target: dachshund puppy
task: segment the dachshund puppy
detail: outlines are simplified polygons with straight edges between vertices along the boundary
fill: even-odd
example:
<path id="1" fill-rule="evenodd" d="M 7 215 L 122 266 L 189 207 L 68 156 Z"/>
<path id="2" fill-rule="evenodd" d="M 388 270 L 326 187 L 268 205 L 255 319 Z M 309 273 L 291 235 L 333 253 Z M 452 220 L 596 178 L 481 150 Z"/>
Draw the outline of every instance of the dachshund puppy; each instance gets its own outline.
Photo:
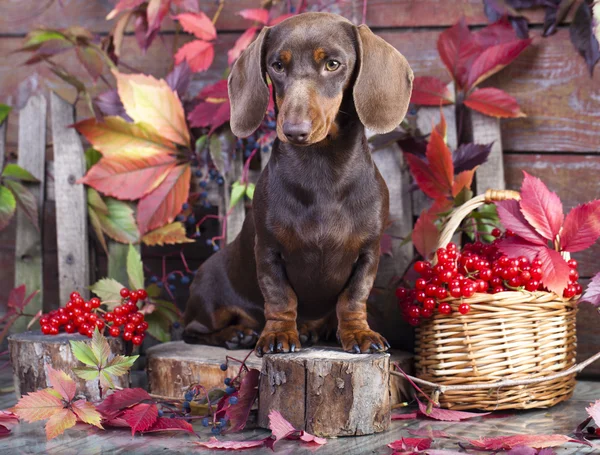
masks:
<path id="1" fill-rule="evenodd" d="M 272 155 L 256 186 L 252 211 L 246 218 L 241 232 L 235 240 L 205 262 L 194 279 L 185 314 L 184 341 L 238 348 L 256 346 L 257 354 L 298 351 L 302 342 L 316 341 L 316 335 L 329 317 L 337 317 L 337 336 L 345 351 L 363 353 L 385 350 L 390 346 L 381 335 L 371 330 L 367 322 L 367 300 L 375 279 L 380 255 L 380 239 L 388 218 L 388 189 L 371 157 L 364 127 L 378 133 L 390 132 L 401 122 L 407 110 L 412 88 L 413 74 L 406 60 L 399 52 L 364 25 L 358 27 L 340 16 L 326 13 L 305 13 L 290 18 L 273 27 L 265 27 L 234 65 L 228 81 L 231 110 L 231 128 L 236 136 L 245 137 L 253 133 L 263 120 L 270 97 L 267 76 L 272 83 L 277 119 L 277 138 L 273 145 Z"/>

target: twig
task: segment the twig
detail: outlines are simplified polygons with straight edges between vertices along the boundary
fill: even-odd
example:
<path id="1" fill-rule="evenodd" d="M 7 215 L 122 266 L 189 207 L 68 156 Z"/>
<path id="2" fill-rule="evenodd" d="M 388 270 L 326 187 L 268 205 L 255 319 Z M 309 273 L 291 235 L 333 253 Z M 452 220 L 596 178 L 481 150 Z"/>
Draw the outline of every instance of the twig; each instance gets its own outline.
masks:
<path id="1" fill-rule="evenodd" d="M 442 394 L 447 391 L 458 390 L 474 390 L 491 389 L 515 386 L 535 384 L 556 379 L 582 371 L 586 367 L 600 358 L 600 351 L 594 355 L 581 363 L 575 365 L 570 368 L 559 373 L 537 378 L 517 380 L 505 380 L 493 383 L 481 384 L 452 385 L 446 386 L 437 384 L 402 373 L 390 370 L 390 374 L 401 377 L 405 377 L 420 385 L 430 387 L 437 390 Z"/>
<path id="2" fill-rule="evenodd" d="M 221 13 L 225 3 L 225 0 L 219 0 L 219 4 L 218 8 L 213 17 L 212 22 L 215 25 Z"/>

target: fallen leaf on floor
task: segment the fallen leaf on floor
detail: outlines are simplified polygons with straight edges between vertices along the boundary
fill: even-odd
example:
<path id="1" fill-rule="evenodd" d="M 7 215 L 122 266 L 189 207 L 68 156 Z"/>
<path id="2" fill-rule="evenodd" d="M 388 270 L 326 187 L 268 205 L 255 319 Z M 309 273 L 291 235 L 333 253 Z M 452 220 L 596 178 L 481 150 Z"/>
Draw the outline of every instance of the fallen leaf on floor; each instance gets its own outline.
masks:
<path id="1" fill-rule="evenodd" d="M 489 450 L 509 450 L 519 446 L 526 446 L 540 449 L 544 448 L 560 446 L 568 442 L 574 442 L 583 443 L 580 441 L 575 440 L 564 435 L 557 434 L 541 435 L 522 434 L 520 435 L 505 436 L 488 438 L 482 438 L 475 440 L 464 438 L 463 439 L 478 449 Z"/>
<path id="2" fill-rule="evenodd" d="M 393 449 L 397 452 L 404 453 L 411 453 L 415 451 L 420 451 L 431 448 L 432 439 L 428 438 L 403 438 L 388 444 L 388 447 Z"/>
<path id="3" fill-rule="evenodd" d="M 392 414 L 391 416 L 391 420 L 406 420 L 415 419 L 418 417 L 418 413 L 414 412 L 416 413 L 396 414 Z"/>
<path id="4" fill-rule="evenodd" d="M 459 421 L 468 419 L 478 417 L 484 416 L 490 414 L 489 412 L 483 413 L 478 413 L 459 411 L 442 409 L 440 408 L 432 408 L 428 414 L 427 409 L 427 405 L 426 405 L 417 399 L 418 404 L 420 412 L 426 416 L 433 419 L 437 420 L 446 421 Z"/>
<path id="5" fill-rule="evenodd" d="M 198 441 L 194 441 L 194 444 L 210 449 L 233 450 L 238 450 L 261 447 L 265 444 L 265 439 L 260 440 L 238 441 L 219 441 L 216 437 L 211 437 L 209 441 L 203 442 Z"/>

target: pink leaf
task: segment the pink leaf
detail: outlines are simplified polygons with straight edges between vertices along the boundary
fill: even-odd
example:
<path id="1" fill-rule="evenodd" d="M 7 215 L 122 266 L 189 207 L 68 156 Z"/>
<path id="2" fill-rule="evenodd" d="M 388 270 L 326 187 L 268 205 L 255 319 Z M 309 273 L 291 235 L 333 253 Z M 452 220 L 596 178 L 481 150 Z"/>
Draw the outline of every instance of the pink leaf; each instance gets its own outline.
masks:
<path id="1" fill-rule="evenodd" d="M 288 14 L 283 14 L 271 20 L 268 25 L 270 26 L 274 26 L 280 23 L 284 20 L 295 15 L 295 14 L 290 13 Z"/>
<path id="2" fill-rule="evenodd" d="M 204 12 L 199 12 L 197 13 L 184 13 L 174 17 L 174 19 L 179 20 L 181 25 L 186 32 L 191 33 L 198 38 L 202 40 L 209 41 L 216 39 L 217 35 L 217 32 L 213 23 L 209 17 Z"/>
<path id="3" fill-rule="evenodd" d="M 152 397 L 144 389 L 138 388 L 127 388 L 125 389 L 116 391 L 105 398 L 101 404 L 97 406 L 97 410 L 108 420 L 112 420 L 114 418 L 124 409 L 145 401 L 153 401 Z"/>
<path id="4" fill-rule="evenodd" d="M 214 59 L 214 45 L 208 42 L 199 40 L 195 40 L 184 45 L 178 50 L 174 57 L 177 65 L 186 60 L 193 72 L 197 72 L 206 71 L 211 65 Z"/>
<path id="5" fill-rule="evenodd" d="M 427 211 L 423 210 L 413 229 L 412 238 L 413 244 L 417 250 L 425 259 L 429 258 L 430 254 L 436 249 L 439 232 L 434 222 L 436 217 Z"/>
<path id="6" fill-rule="evenodd" d="M 19 417 L 15 414 L 12 412 L 0 410 L 0 421 L 3 425 L 7 425 L 11 427 L 18 424 L 19 422 Z"/>
<path id="7" fill-rule="evenodd" d="M 517 446 L 505 454 L 508 455 L 535 455 L 539 452 L 537 450 L 531 447 L 523 446 Z"/>
<path id="8" fill-rule="evenodd" d="M 600 200 L 595 200 L 575 207 L 567 214 L 560 236 L 560 240 L 561 248 L 566 251 L 573 252 L 581 251 L 588 248 L 594 244 L 600 235 Z"/>
<path id="9" fill-rule="evenodd" d="M 586 410 L 588 414 L 593 420 L 597 427 L 600 426 L 600 400 L 596 400 L 593 404 L 586 408 Z"/>
<path id="10" fill-rule="evenodd" d="M 265 445 L 266 439 L 259 440 L 239 441 L 219 441 L 216 437 L 212 437 L 206 442 L 201 442 L 195 441 L 194 444 L 198 445 L 205 448 L 211 449 L 232 450 L 236 450 L 252 448 L 260 447 Z"/>
<path id="11" fill-rule="evenodd" d="M 436 106 L 452 104 L 454 103 L 454 94 L 450 92 L 446 84 L 442 81 L 434 77 L 426 76 L 415 77 L 413 83 L 413 89 L 410 102 L 414 104 L 421 105 Z"/>
<path id="12" fill-rule="evenodd" d="M 0 437 L 4 437 L 10 435 L 11 431 L 10 429 L 1 424 L 0 425 Z"/>
<path id="13" fill-rule="evenodd" d="M 515 200 L 506 200 L 504 201 L 496 202 L 496 205 L 499 218 L 505 228 L 510 230 L 518 236 L 525 240 L 538 245 L 546 245 L 547 241 L 528 223 L 520 209 L 519 202 Z"/>
<path id="14" fill-rule="evenodd" d="M 259 27 L 251 27 L 244 32 L 236 41 L 232 49 L 228 50 L 228 64 L 231 65 L 238 59 L 241 54 L 253 41 L 255 37 Z"/>
<path id="15" fill-rule="evenodd" d="M 515 258 L 522 256 L 526 257 L 530 261 L 535 260 L 541 248 L 545 248 L 545 246 L 537 245 L 530 242 L 519 237 L 515 236 L 501 239 L 498 245 L 499 250 L 504 254 L 510 257 Z"/>
<path id="16" fill-rule="evenodd" d="M 524 178 L 521 189 L 521 210 L 524 216 L 531 225 L 543 236 L 553 242 L 559 233 L 564 220 L 563 208 L 562 203 L 559 198 L 555 193 L 549 191 L 545 184 L 538 178 L 532 176 L 524 171 Z"/>
<path id="17" fill-rule="evenodd" d="M 407 420 L 416 419 L 418 416 L 416 412 L 414 413 L 396 414 L 392 414 L 391 416 L 391 420 Z"/>
<path id="18" fill-rule="evenodd" d="M 544 247 L 538 253 L 537 259 L 542 262 L 542 282 L 549 290 L 555 293 L 559 296 L 562 296 L 564 289 L 568 286 L 570 268 L 560 253 L 554 250 Z"/>
<path id="19" fill-rule="evenodd" d="M 142 403 L 136 405 L 130 409 L 126 410 L 123 414 L 123 419 L 131 426 L 132 434 L 133 436 L 137 431 L 142 432 L 152 427 L 158 418 L 158 407 L 154 404 Z"/>
<path id="20" fill-rule="evenodd" d="M 303 441 L 304 442 L 311 443 L 315 443 L 319 445 L 324 445 L 328 441 L 324 438 L 318 437 L 304 431 L 301 431 L 301 433 L 299 439 Z"/>
<path id="21" fill-rule="evenodd" d="M 292 434 L 296 431 L 294 427 L 282 416 L 280 412 L 276 410 L 272 410 L 269 414 L 269 427 L 272 431 L 272 435 L 275 439 L 275 442 L 286 438 Z"/>
<path id="22" fill-rule="evenodd" d="M 477 448 L 485 450 L 509 450 L 515 447 L 525 445 L 530 447 L 539 448 L 554 447 L 562 445 L 568 442 L 578 442 L 566 436 L 557 434 L 543 435 L 520 434 L 522 435 L 505 436 L 489 438 L 481 438 L 477 440 L 464 439 Z"/>
<path id="23" fill-rule="evenodd" d="M 241 10 L 238 14 L 247 20 L 251 20 L 259 22 L 264 25 L 267 25 L 269 21 L 269 12 L 267 9 L 260 8 L 256 9 L 247 9 Z"/>
<path id="24" fill-rule="evenodd" d="M 600 306 L 600 272 L 593 277 L 588 285 L 586 290 L 582 298 L 582 300 L 587 302 L 595 306 Z"/>
<path id="25" fill-rule="evenodd" d="M 433 440 L 429 438 L 403 438 L 388 444 L 388 447 L 397 450 L 407 451 L 410 450 L 422 450 L 429 449 Z"/>
<path id="26" fill-rule="evenodd" d="M 449 410 L 438 408 L 432 408 L 431 412 L 427 414 L 427 405 L 423 403 L 417 399 L 420 412 L 431 418 L 436 420 L 447 421 L 460 421 L 472 418 L 479 417 L 490 414 L 489 412 L 483 413 L 476 413 L 460 411 Z"/>
<path id="27" fill-rule="evenodd" d="M 194 429 L 190 423 L 183 419 L 172 418 L 158 417 L 154 424 L 148 429 L 143 431 L 143 433 L 159 432 L 164 431 L 181 431 L 188 432 L 194 434 Z"/>
<path id="28" fill-rule="evenodd" d="M 238 392 L 237 393 L 238 400 L 237 404 L 229 406 L 226 410 L 226 415 L 228 416 L 231 426 L 228 430 L 228 432 L 232 432 L 241 431 L 245 426 L 251 409 L 256 399 L 258 392 L 258 384 L 260 373 L 258 369 L 250 369 L 243 378 Z"/>

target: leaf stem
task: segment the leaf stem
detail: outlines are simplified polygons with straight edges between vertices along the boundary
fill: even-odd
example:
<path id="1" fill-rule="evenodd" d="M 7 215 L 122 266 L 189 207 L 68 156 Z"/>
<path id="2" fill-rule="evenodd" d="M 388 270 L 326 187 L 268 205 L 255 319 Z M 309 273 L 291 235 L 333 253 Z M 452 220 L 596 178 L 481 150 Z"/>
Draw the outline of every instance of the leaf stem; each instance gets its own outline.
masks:
<path id="1" fill-rule="evenodd" d="M 212 22 L 215 25 L 222 11 L 225 4 L 225 0 L 219 0 L 219 4 L 218 8 L 213 17 Z"/>

